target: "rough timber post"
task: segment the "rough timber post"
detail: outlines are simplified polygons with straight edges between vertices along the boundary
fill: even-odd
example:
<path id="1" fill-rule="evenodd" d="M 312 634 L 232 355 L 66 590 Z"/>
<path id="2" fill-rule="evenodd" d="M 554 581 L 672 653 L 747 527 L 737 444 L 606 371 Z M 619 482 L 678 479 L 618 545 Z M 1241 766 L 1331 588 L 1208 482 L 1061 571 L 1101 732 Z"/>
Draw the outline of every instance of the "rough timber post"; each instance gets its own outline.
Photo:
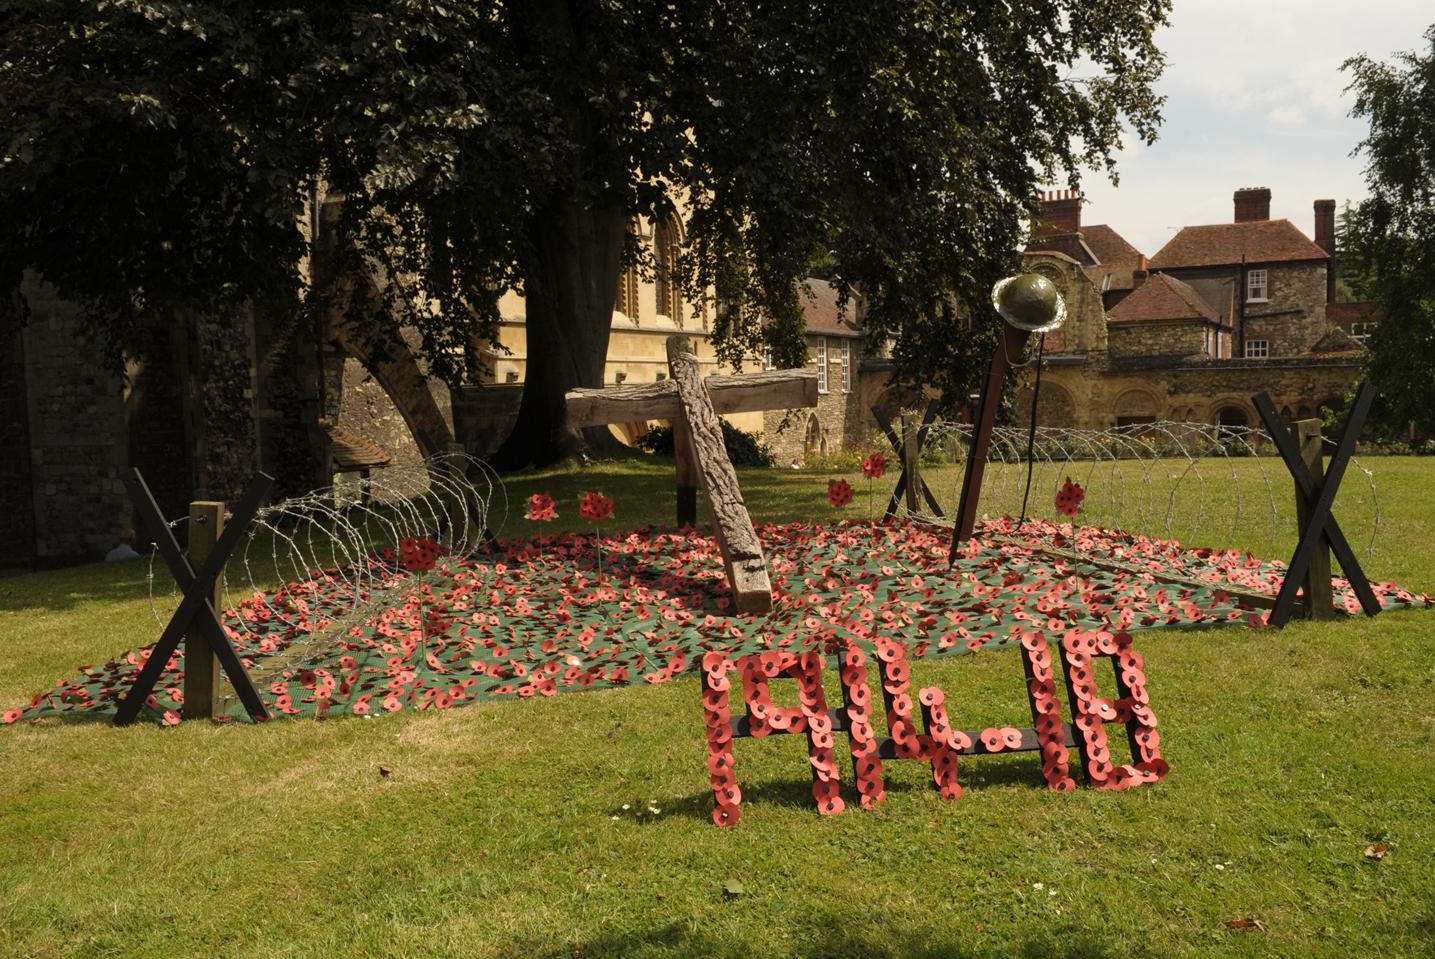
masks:
<path id="1" fill-rule="evenodd" d="M 1313 554 L 1304 583 L 1305 598 L 1310 617 L 1315 620 L 1332 619 L 1336 616 L 1333 605 L 1329 538 L 1323 534 Z M 1324 477 L 1322 423 L 1317 419 L 1307 419 L 1296 422 L 1295 429 L 1302 459 L 1310 473 L 1318 482 Z M 1319 486 L 1313 496 L 1306 498 L 1298 481 L 1295 485 L 1297 518 L 1300 529 L 1306 529 L 1311 506 L 1319 494 Z"/>
<path id="2" fill-rule="evenodd" d="M 918 491 L 921 485 L 919 470 L 918 430 L 912 416 L 904 411 L 901 418 L 902 426 L 902 450 L 903 468 L 907 477 L 905 495 L 908 517 L 915 515 L 919 509 Z"/>
<path id="3" fill-rule="evenodd" d="M 726 452 L 720 421 L 702 380 L 697 360 L 688 337 L 676 334 L 666 340 L 668 360 L 680 402 L 679 414 L 673 421 L 675 438 L 680 427 L 686 430 L 693 462 L 702 477 L 713 510 L 717 540 L 722 553 L 737 612 L 762 613 L 771 609 L 771 586 L 761 546 L 744 502 L 736 474 Z"/>
<path id="4" fill-rule="evenodd" d="M 219 660 L 208 643 L 196 633 L 186 636 L 184 644 L 184 665 L 182 717 L 186 719 L 212 718 L 221 680 Z M 188 519 L 187 554 L 191 567 L 197 571 L 203 569 L 224 528 L 225 503 L 210 501 L 191 502 Z M 212 585 L 212 604 L 217 613 L 223 609 L 221 580 L 217 576 Z"/>

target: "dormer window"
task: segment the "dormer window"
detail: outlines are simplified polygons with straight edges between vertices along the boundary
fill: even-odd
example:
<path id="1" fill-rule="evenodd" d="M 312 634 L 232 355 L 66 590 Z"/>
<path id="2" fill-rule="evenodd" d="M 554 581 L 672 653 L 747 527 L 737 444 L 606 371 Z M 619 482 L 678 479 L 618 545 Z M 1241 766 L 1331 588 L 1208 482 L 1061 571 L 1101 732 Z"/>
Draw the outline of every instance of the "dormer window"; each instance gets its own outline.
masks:
<path id="1" fill-rule="evenodd" d="M 1268 282 L 1267 269 L 1253 269 L 1248 271 L 1247 282 L 1247 302 L 1268 302 Z"/>

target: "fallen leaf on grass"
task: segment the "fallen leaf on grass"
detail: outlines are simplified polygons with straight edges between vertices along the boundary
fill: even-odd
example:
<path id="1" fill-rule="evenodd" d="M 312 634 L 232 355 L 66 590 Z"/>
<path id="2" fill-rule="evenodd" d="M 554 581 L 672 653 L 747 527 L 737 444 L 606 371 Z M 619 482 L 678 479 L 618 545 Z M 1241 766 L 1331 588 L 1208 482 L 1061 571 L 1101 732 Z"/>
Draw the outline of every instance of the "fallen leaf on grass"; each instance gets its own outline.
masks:
<path id="1" fill-rule="evenodd" d="M 1236 919 L 1227 920 L 1224 924 L 1226 928 L 1236 930 L 1255 929 L 1261 931 L 1265 931 L 1265 926 L 1259 919 L 1251 918 L 1234 918 Z"/>
<path id="2" fill-rule="evenodd" d="M 746 890 L 742 882 L 736 879 L 728 879 L 724 885 L 724 897 L 728 899 L 733 899 L 744 895 Z"/>
<path id="3" fill-rule="evenodd" d="M 1388 843 L 1378 842 L 1367 846 L 1364 851 L 1364 855 L 1367 860 L 1374 861 L 1379 861 L 1383 859 L 1389 851 Z"/>
<path id="4" fill-rule="evenodd" d="M 378 771 L 381 777 L 386 777 L 390 776 L 391 772 L 390 768 L 382 765 L 378 765 Z"/>

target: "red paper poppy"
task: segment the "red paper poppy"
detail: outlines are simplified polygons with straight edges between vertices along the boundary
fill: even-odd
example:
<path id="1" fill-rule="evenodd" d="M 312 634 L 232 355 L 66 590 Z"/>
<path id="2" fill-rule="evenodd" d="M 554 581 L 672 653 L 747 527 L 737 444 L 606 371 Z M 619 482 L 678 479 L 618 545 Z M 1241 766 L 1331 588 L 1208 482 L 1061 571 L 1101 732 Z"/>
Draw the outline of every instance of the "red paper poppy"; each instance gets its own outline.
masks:
<path id="1" fill-rule="evenodd" d="M 529 497 L 526 518 L 532 521 L 538 521 L 542 522 L 551 521 L 557 518 L 556 505 L 552 497 L 544 493 L 536 493 Z"/>
<path id="2" fill-rule="evenodd" d="M 1058 491 L 1055 500 L 1055 505 L 1058 512 L 1071 517 L 1076 516 L 1085 498 L 1085 491 L 1079 483 L 1075 483 L 1068 477 Z"/>
<path id="3" fill-rule="evenodd" d="M 853 487 L 845 480 L 841 479 L 829 480 L 827 495 L 829 502 L 834 508 L 842 508 L 849 504 L 853 498 Z"/>
<path id="4" fill-rule="evenodd" d="M 585 492 L 580 501 L 579 511 L 582 517 L 593 522 L 598 522 L 609 518 L 613 515 L 614 501 L 598 492 Z"/>
<path id="5" fill-rule="evenodd" d="M 880 452 L 874 452 L 864 459 L 861 466 L 864 475 L 869 479 L 879 479 L 884 475 L 887 464 L 885 457 Z"/>

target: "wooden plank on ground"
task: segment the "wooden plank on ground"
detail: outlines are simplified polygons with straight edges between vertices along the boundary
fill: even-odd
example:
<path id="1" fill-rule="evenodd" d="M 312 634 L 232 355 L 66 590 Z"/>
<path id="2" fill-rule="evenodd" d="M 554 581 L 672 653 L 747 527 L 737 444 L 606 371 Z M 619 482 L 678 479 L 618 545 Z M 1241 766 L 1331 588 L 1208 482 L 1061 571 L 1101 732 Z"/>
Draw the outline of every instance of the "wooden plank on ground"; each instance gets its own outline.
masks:
<path id="1" fill-rule="evenodd" d="M 715 414 L 725 414 L 815 407 L 818 401 L 818 381 L 816 370 L 795 369 L 758 372 L 736 375 L 714 375 L 698 381 L 705 385 Z M 580 388 L 569 391 L 565 396 L 569 426 L 577 428 L 643 419 L 652 420 L 676 420 L 682 407 L 674 379 L 661 382 L 600 388 Z"/>
<path id="2" fill-rule="evenodd" d="M 771 609 L 771 585 L 761 546 L 744 502 L 736 473 L 727 455 L 718 414 L 702 379 L 697 359 L 687 336 L 677 335 L 667 338 L 666 347 L 674 387 L 681 403 L 673 422 L 685 425 L 689 442 L 713 510 L 717 537 L 738 612 L 763 613 Z"/>
<path id="3" fill-rule="evenodd" d="M 1276 598 L 1270 594 L 1255 592 L 1226 583 L 1220 583 L 1151 570 L 1146 567 L 1057 547 L 1033 543 L 1015 537 L 993 536 L 992 541 L 1005 543 L 1045 555 L 1110 571 L 1147 576 L 1159 582 L 1195 589 L 1219 589 L 1231 595 L 1246 605 L 1262 608 L 1274 608 Z"/>

